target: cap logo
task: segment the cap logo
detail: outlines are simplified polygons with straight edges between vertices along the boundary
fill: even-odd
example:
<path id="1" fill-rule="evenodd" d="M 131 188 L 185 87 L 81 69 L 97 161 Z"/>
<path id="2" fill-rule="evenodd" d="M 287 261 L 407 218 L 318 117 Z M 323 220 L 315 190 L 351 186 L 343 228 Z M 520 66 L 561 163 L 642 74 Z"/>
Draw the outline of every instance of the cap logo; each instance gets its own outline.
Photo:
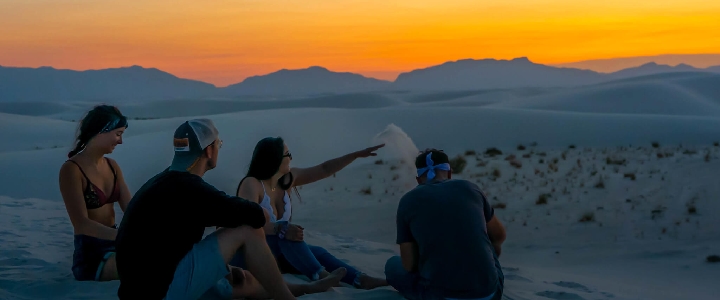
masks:
<path id="1" fill-rule="evenodd" d="M 179 152 L 189 152 L 190 150 L 189 143 L 189 139 L 187 138 L 174 138 L 174 151 Z"/>

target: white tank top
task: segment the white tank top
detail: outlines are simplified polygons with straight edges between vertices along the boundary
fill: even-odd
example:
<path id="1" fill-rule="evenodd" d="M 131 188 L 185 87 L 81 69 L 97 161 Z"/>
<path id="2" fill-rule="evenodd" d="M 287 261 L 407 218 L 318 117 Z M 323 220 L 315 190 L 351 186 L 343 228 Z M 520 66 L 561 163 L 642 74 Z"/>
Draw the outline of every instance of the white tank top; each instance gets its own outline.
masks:
<path id="1" fill-rule="evenodd" d="M 260 206 L 267 210 L 270 218 L 270 222 L 274 223 L 278 221 L 290 221 L 291 215 L 292 205 L 288 194 L 285 190 L 283 199 L 284 203 L 284 212 L 281 219 L 277 221 L 271 202 L 270 198 L 266 192 L 263 181 L 261 181 L 263 188 L 264 193 L 263 198 L 260 204 Z"/>

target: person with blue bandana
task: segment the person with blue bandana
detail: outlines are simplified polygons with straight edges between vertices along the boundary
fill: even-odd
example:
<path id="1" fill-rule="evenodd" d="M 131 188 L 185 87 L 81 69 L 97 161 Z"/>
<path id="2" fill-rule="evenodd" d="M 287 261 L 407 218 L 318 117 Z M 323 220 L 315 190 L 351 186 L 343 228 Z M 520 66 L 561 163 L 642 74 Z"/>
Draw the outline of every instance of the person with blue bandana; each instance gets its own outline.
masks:
<path id="1" fill-rule="evenodd" d="M 397 242 L 400 247 L 400 256 L 393 256 L 386 263 L 385 272 L 388 283 L 407 299 L 451 299 L 496 300 L 502 298 L 504 278 L 498 258 L 502 251 L 502 245 L 506 236 L 504 227 L 495 215 L 484 194 L 477 185 L 467 180 L 451 179 L 452 173 L 448 157 L 442 150 L 427 149 L 418 155 L 415 162 L 418 186 L 405 194 L 399 202 L 396 218 L 397 232 Z"/>

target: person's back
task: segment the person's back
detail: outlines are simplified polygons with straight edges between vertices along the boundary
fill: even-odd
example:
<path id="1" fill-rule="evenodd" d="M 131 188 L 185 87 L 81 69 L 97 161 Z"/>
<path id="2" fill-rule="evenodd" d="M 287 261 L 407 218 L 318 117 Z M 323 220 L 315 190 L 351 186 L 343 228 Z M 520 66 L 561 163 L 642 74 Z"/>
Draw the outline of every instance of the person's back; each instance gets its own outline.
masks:
<path id="1" fill-rule="evenodd" d="M 121 298 L 163 298 L 173 278 L 177 264 L 203 237 L 205 227 L 218 226 L 236 227 L 242 223 L 264 222 L 264 218 L 260 220 L 248 220 L 249 216 L 263 216 L 259 207 L 254 203 L 227 195 L 208 184 L 200 177 L 191 173 L 166 170 L 148 181 L 135 195 L 128 208 L 119 229 L 116 241 L 118 269 L 121 279 L 121 284 L 117 295 Z M 236 209 L 228 210 L 233 205 Z"/>
<path id="2" fill-rule="evenodd" d="M 398 213 L 403 219 L 398 221 L 406 222 L 419 250 L 419 272 L 422 278 L 428 279 L 431 287 L 441 289 L 446 297 L 463 298 L 485 296 L 495 291 L 497 279 L 492 244 L 487 234 L 486 221 L 493 216 L 493 211 L 476 185 L 468 181 L 450 179 L 439 182 L 432 182 L 420 185 L 405 195 L 400 201 Z"/>
<path id="3" fill-rule="evenodd" d="M 396 219 L 397 227 L 397 242 L 400 246 L 401 257 L 392 257 L 386 265 L 386 274 L 391 285 L 406 297 L 418 299 L 499 299 L 502 293 L 504 280 L 497 258 L 501 251 L 501 245 L 504 240 L 504 228 L 494 216 L 494 211 L 477 185 L 469 181 L 452 179 L 447 156 L 439 150 L 428 151 L 419 156 L 416 165 L 418 169 L 418 186 L 404 195 L 399 202 Z"/>

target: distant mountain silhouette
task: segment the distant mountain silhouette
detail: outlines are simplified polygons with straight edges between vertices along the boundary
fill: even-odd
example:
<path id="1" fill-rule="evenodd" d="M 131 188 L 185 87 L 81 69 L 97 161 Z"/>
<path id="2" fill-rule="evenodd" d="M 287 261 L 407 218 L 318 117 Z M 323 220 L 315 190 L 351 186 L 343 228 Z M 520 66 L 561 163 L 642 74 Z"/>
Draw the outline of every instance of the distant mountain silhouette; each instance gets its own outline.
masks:
<path id="1" fill-rule="evenodd" d="M 640 66 L 652 62 L 662 65 L 669 65 L 674 66 L 680 64 L 685 64 L 701 68 L 712 66 L 720 65 L 720 54 L 669 54 L 650 56 L 622 57 L 616 58 L 588 60 L 568 63 L 556 64 L 551 66 L 574 68 L 591 70 L 604 73 L 610 73 L 619 71 L 625 69 Z"/>
<path id="2" fill-rule="evenodd" d="M 110 69 L 81 71 L 55 69 L 50 67 L 26 68 L 4 67 L 0 66 L 0 101 L 6 102 L 11 101 L 102 101 L 125 100 L 156 100 L 205 96 L 212 95 L 218 93 L 216 87 L 210 84 L 198 81 L 179 78 L 171 74 L 152 68 L 146 68 L 135 66 Z"/>
<path id="3" fill-rule="evenodd" d="M 610 73 L 609 76 L 614 79 L 620 79 L 640 76 L 656 74 L 678 72 L 698 72 L 707 71 L 709 70 L 696 68 L 692 66 L 685 64 L 678 64 L 677 66 L 661 65 L 651 62 L 640 66 L 621 70 L 613 73 Z"/>
<path id="4" fill-rule="evenodd" d="M 400 74 L 391 87 L 396 90 L 472 90 L 523 87 L 560 87 L 581 85 L 597 83 L 606 79 L 603 75 L 593 71 L 565 68 L 558 68 L 534 63 L 523 57 L 510 60 L 500 60 L 488 59 L 478 60 L 468 59 L 445 63 L 440 65 Z"/>
<path id="5" fill-rule="evenodd" d="M 706 68 L 705 70 L 715 73 L 720 73 L 720 65 L 716 66 L 714 66 Z"/>
<path id="6" fill-rule="evenodd" d="M 459 91 L 529 87 L 566 87 L 592 84 L 646 75 L 680 72 L 711 72 L 720 73 L 720 66 L 699 69 L 683 64 L 672 66 L 650 63 L 608 74 L 586 70 L 553 67 L 534 63 L 523 57 L 510 60 L 485 59 L 481 60 L 465 59 L 400 74 L 394 83 L 345 72 L 336 72 L 320 67 L 292 70 L 285 69 L 265 75 L 250 77 L 239 83 L 221 89 L 204 82 L 180 78 L 157 69 L 137 66 L 98 70 L 79 71 L 54 69 L 50 67 L 32 68 L 0 67 L 0 102 L 137 101 L 172 99 L 198 99 L 222 96 L 230 97 L 256 95 L 263 96 L 273 95 L 288 96 L 320 96 L 337 94 L 362 93 L 378 91 Z"/>
<path id="7" fill-rule="evenodd" d="M 239 83 L 231 85 L 223 89 L 225 94 L 234 95 L 307 95 L 363 92 L 380 90 L 386 88 L 391 82 L 365 77 L 359 74 L 347 73 L 333 72 L 325 68 L 316 66 L 305 69 L 293 70 L 284 69 L 267 75 L 250 77 Z"/>

